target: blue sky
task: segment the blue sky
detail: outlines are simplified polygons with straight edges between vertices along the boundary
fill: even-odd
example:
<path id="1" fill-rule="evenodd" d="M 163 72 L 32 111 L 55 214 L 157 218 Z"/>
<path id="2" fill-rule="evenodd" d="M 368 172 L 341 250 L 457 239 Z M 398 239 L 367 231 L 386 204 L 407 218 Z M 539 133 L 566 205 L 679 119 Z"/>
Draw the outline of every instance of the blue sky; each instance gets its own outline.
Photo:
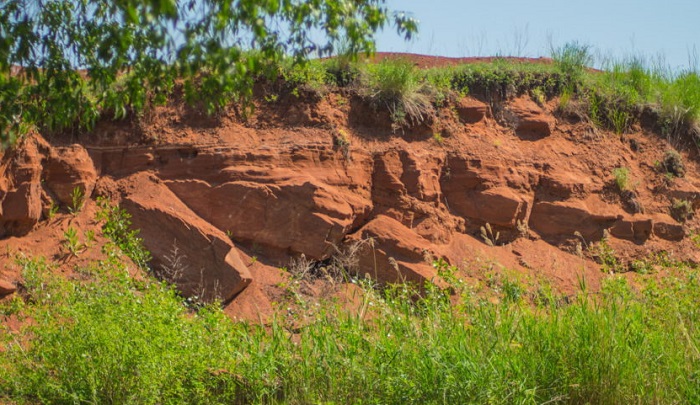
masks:
<path id="1" fill-rule="evenodd" d="M 407 44 L 393 32 L 388 31 L 378 35 L 378 51 L 411 52 L 449 56 L 482 56 L 519 54 L 532 57 L 549 55 L 549 44 L 561 45 L 569 41 L 575 41 L 592 46 L 600 61 L 608 57 L 621 58 L 632 55 L 656 60 L 661 56 L 667 65 L 675 69 L 689 68 L 689 55 L 700 53 L 700 0 L 528 0 L 484 0 L 478 1 L 452 0 L 387 0 L 389 9 L 407 11 L 421 22 L 419 38 Z"/>

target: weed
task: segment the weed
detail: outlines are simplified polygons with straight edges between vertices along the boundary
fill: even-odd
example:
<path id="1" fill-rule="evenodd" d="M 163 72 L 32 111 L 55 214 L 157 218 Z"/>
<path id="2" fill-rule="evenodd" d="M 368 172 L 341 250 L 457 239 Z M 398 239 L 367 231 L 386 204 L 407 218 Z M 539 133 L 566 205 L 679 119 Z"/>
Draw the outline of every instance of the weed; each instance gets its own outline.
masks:
<path id="1" fill-rule="evenodd" d="M 525 292 L 524 288 L 517 280 L 513 280 L 509 278 L 505 277 L 501 279 L 502 286 L 501 286 L 505 302 L 515 303 L 520 301 Z"/>
<path id="2" fill-rule="evenodd" d="M 613 169 L 612 173 L 614 178 L 615 184 L 619 191 L 622 192 L 628 190 L 629 184 L 629 169 L 622 167 Z"/>
<path id="3" fill-rule="evenodd" d="M 516 222 L 516 228 L 520 237 L 527 237 L 529 234 L 529 226 L 527 222 L 519 219 Z"/>
<path id="4" fill-rule="evenodd" d="M 351 144 L 350 140 L 346 131 L 342 129 L 338 129 L 335 133 L 333 138 L 333 142 L 334 148 L 338 149 L 342 152 L 344 157 L 349 160 L 351 156 L 350 150 Z"/>
<path id="5" fill-rule="evenodd" d="M 614 249 L 610 246 L 608 241 L 609 237 L 606 232 L 603 238 L 596 245 L 596 249 L 594 253 L 601 265 L 601 270 L 607 273 L 613 274 L 622 271 L 622 266 L 616 256 Z"/>
<path id="6" fill-rule="evenodd" d="M 444 139 L 442 135 L 438 132 L 434 132 L 433 135 L 433 139 L 437 144 L 442 145 L 444 141 Z"/>
<path id="7" fill-rule="evenodd" d="M 551 47 L 551 54 L 556 66 L 566 77 L 569 85 L 575 89 L 580 84 L 581 78 L 586 67 L 592 63 L 593 59 L 591 53 L 591 47 L 577 42 L 569 42 L 564 45 L 556 48 Z"/>
<path id="8" fill-rule="evenodd" d="M 677 151 L 673 150 L 669 150 L 665 152 L 663 161 L 662 161 L 661 165 L 665 172 L 670 174 L 676 177 L 684 177 L 685 173 L 685 167 L 683 163 L 681 155 Z"/>
<path id="9" fill-rule="evenodd" d="M 685 222 L 690 219 L 694 216 L 694 208 L 692 202 L 688 200 L 674 198 L 670 210 L 671 216 L 675 219 L 680 222 Z"/>
<path id="10" fill-rule="evenodd" d="M 54 201 L 51 201 L 47 214 L 48 219 L 51 220 L 55 217 L 59 210 L 59 206 L 57 203 L 56 205 Z"/>
<path id="11" fill-rule="evenodd" d="M 613 128 L 616 134 L 620 135 L 627 131 L 629 127 L 629 123 L 631 118 L 629 113 L 621 109 L 613 109 L 610 113 L 610 117 L 609 117 L 612 122 Z"/>
<path id="12" fill-rule="evenodd" d="M 653 266 L 651 262 L 647 260 L 635 260 L 630 263 L 630 270 L 639 274 L 649 274 L 653 272 Z"/>
<path id="13" fill-rule="evenodd" d="M 97 221 L 105 221 L 102 228 L 103 234 L 110 239 L 129 257 L 133 260 L 136 265 L 145 270 L 149 269 L 148 263 L 151 259 L 150 254 L 144 247 L 141 239 L 137 237 L 139 230 L 131 230 L 130 216 L 125 210 L 121 209 L 117 206 L 111 205 L 107 199 L 99 197 L 97 202 L 99 209 L 96 215 Z"/>
<path id="14" fill-rule="evenodd" d="M 85 198 L 83 189 L 79 187 L 74 187 L 71 193 L 71 206 L 68 207 L 70 212 L 75 215 L 81 210 L 84 204 L 84 198 Z"/>
<path id="15" fill-rule="evenodd" d="M 486 222 L 485 226 L 480 227 L 481 236 L 485 243 L 489 246 L 496 246 L 500 237 L 500 232 L 496 232 L 495 235 L 490 224 Z"/>
<path id="16" fill-rule="evenodd" d="M 546 96 L 543 90 L 539 87 L 534 87 L 530 92 L 531 97 L 539 106 L 543 107 L 546 103 Z"/>
<path id="17" fill-rule="evenodd" d="M 689 237 L 691 241 L 692 241 L 696 248 L 700 249 L 700 232 L 697 231 L 699 230 L 694 230 L 689 233 Z"/>
<path id="18" fill-rule="evenodd" d="M 67 256 L 72 257 L 77 256 L 88 247 L 86 245 L 80 242 L 77 230 L 73 227 L 69 227 L 64 233 L 64 239 L 63 247 L 65 250 Z"/>
<path id="19" fill-rule="evenodd" d="M 537 306 L 522 305 L 525 289 L 517 280 L 493 276 L 490 284 L 501 292 L 503 300 L 498 304 L 467 293 L 460 295 L 464 303 L 455 309 L 445 291 L 428 286 L 421 295 L 412 286 L 396 285 L 382 290 L 360 281 L 359 309 L 349 310 L 327 301 L 305 311 L 309 318 L 276 316 L 266 325 L 230 321 L 219 307 L 202 307 L 196 312 L 189 311 L 171 287 L 149 280 L 132 280 L 119 262 L 110 258 L 93 266 L 91 279 L 79 281 L 55 278 L 41 260 L 23 260 L 23 274 L 31 300 L 12 309 L 32 318 L 32 326 L 20 332 L 18 339 L 29 344 L 16 344 L 0 339 L 6 345 L 0 353 L 0 392 L 12 401 L 54 403 L 348 403 L 361 396 L 368 403 L 447 403 L 695 403 L 700 393 L 694 373 L 699 345 L 696 303 L 700 297 L 698 269 L 667 261 L 669 276 L 650 280 L 633 290 L 623 277 L 607 277 L 593 300 L 582 280 L 580 292 L 561 300 L 543 288 Z M 434 264 L 443 278 L 461 287 L 454 267 L 438 261 Z"/>
<path id="20" fill-rule="evenodd" d="M 173 240 L 170 251 L 166 254 L 163 257 L 162 263 L 159 269 L 154 269 L 153 273 L 157 278 L 170 284 L 176 284 L 181 279 L 183 275 L 189 272 L 189 266 L 187 263 L 187 256 L 181 253 L 176 240 Z"/>
<path id="21" fill-rule="evenodd" d="M 14 315 L 21 316 L 26 306 L 24 299 L 20 295 L 15 294 L 9 298 L 0 301 L 0 316 L 7 317 Z M 0 338 L 0 344 L 3 342 Z M 2 328 L 0 325 L 0 329 Z"/>
<path id="22" fill-rule="evenodd" d="M 569 87 L 567 87 L 563 89 L 559 99 L 558 107 L 560 111 L 567 111 L 570 105 L 571 101 L 573 97 L 573 90 Z"/>

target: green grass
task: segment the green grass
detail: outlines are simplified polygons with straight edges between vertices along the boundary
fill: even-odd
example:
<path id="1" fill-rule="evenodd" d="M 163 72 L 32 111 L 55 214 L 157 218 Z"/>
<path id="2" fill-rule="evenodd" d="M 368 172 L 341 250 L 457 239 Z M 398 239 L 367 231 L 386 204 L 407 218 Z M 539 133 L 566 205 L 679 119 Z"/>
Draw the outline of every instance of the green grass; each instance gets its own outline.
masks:
<path id="1" fill-rule="evenodd" d="M 422 78 L 422 73 L 414 65 L 407 61 L 398 60 L 394 61 L 383 61 L 379 63 L 365 66 L 359 77 L 358 92 L 367 98 L 376 106 L 380 106 L 388 110 L 394 123 L 404 126 L 419 124 L 425 121 L 434 110 L 432 103 L 435 91 L 433 86 Z"/>
<path id="2" fill-rule="evenodd" d="M 574 404 L 645 403 L 697 403 L 700 399 L 700 311 L 696 310 L 700 292 L 699 271 L 680 263 L 658 261 L 673 268 L 674 275 L 657 281 L 649 277 L 642 288 L 634 289 L 619 277 L 608 278 L 599 294 L 589 294 L 584 288 L 568 301 L 549 292 L 533 294 L 515 280 L 499 279 L 491 283 L 491 291 L 501 295 L 501 304 L 484 299 L 455 275 L 459 273 L 442 263 L 436 263 L 461 299 L 455 306 L 447 292 L 432 287 L 418 300 L 413 287 L 401 285 L 379 290 L 363 282 L 360 310 L 347 312 L 331 301 L 305 305 L 296 318 L 278 316 L 268 327 L 231 321 L 214 305 L 192 312 L 168 285 L 150 280 L 131 279 L 112 248 L 109 259 L 82 270 L 77 281 L 51 276 L 50 265 L 40 260 L 22 260 L 29 299 L 22 306 L 11 300 L 6 309 L 34 321 L 19 334 L 2 333 L 6 351 L 0 352 L 0 399 L 34 403 L 360 403 L 365 404 L 482 403 L 523 404 L 553 402 Z"/>
<path id="3" fill-rule="evenodd" d="M 620 192 L 624 191 L 628 189 L 629 185 L 629 169 L 624 167 L 623 167 L 613 169 L 612 173 L 614 178 L 615 184 Z"/>

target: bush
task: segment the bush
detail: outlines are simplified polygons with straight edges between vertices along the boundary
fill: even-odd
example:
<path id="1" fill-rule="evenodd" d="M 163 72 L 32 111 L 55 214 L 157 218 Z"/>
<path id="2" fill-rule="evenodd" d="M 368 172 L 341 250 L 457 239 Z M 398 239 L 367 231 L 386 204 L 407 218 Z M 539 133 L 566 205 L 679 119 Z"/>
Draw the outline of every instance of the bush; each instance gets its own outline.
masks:
<path id="1" fill-rule="evenodd" d="M 29 314 L 35 322 L 31 329 L 32 343 L 26 354 L 17 347 L 9 354 L 11 362 L 18 365 L 0 387 L 12 398 L 26 398 L 29 402 L 52 403 L 199 403 L 217 401 L 235 401 L 239 382 L 230 374 L 216 372 L 231 367 L 230 347 L 231 339 L 224 339 L 232 330 L 226 328 L 225 317 L 220 310 L 211 307 L 190 316 L 174 290 L 165 284 L 146 280 L 142 282 L 131 279 L 114 254 L 110 259 L 82 272 L 92 279 L 88 282 L 70 282 L 50 276 L 45 264 L 37 261 L 24 261 L 24 274 L 34 303 Z"/>
<path id="2" fill-rule="evenodd" d="M 691 202 L 687 200 L 677 199 L 673 199 L 671 209 L 671 214 L 673 218 L 680 222 L 684 222 L 693 217 L 694 213 L 694 208 Z"/>
<path id="3" fill-rule="evenodd" d="M 423 79 L 414 65 L 406 61 L 396 60 L 392 61 L 386 60 L 374 65 L 367 65 L 363 72 L 359 91 L 373 103 L 387 108 L 391 115 L 392 121 L 396 124 L 402 126 L 419 124 L 426 120 L 428 116 L 434 112 L 432 101 L 435 94 L 434 88 Z"/>
<path id="4" fill-rule="evenodd" d="M 683 163 L 681 155 L 677 151 L 673 150 L 665 151 L 664 158 L 662 164 L 663 169 L 668 173 L 676 177 L 684 177 L 685 173 L 685 167 Z"/>
<path id="5" fill-rule="evenodd" d="M 620 192 L 624 191 L 628 189 L 629 185 L 629 170 L 623 167 L 619 168 L 613 169 L 612 173 L 614 177 L 615 184 Z"/>

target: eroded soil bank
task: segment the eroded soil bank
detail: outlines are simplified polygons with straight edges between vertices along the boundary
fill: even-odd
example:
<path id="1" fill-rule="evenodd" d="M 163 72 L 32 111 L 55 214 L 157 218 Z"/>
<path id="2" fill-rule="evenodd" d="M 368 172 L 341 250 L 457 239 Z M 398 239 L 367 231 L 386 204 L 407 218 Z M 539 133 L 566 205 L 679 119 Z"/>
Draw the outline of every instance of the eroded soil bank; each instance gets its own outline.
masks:
<path id="1" fill-rule="evenodd" d="M 459 267 L 466 277 L 480 281 L 493 272 L 515 272 L 530 280 L 545 282 L 564 294 L 575 292 L 582 278 L 593 290 L 610 267 L 599 241 L 615 251 L 614 271 L 629 272 L 651 254 L 663 251 L 680 260 L 699 261 L 693 237 L 698 221 L 692 216 L 700 195 L 695 149 L 673 155 L 674 147 L 649 127 L 637 126 L 623 135 L 604 132 L 574 114 L 562 112 L 558 98 L 538 104 L 525 94 L 507 101 L 459 96 L 414 128 L 396 128 L 385 111 L 374 109 L 356 95 L 341 91 L 315 95 L 260 97 L 253 115 L 243 120 L 234 109 L 210 119 L 176 103 L 158 108 L 140 122 L 102 122 L 89 134 L 43 137 L 35 133 L 3 156 L 0 183 L 1 217 L 0 295 L 21 286 L 21 276 L 13 263 L 17 253 L 64 258 L 60 271 L 70 274 L 78 266 L 100 255 L 99 249 L 84 249 L 79 256 L 65 257 L 65 231 L 73 228 L 81 235 L 99 228 L 94 200 L 101 195 L 127 209 L 153 257 L 151 268 L 177 270 L 171 276 L 185 296 L 223 299 L 231 316 L 252 319 L 273 312 L 273 302 L 283 294 L 289 271 L 303 257 L 308 269 L 320 273 L 338 263 L 352 273 L 386 282 L 406 281 L 442 283 L 431 262 L 440 258 Z M 683 164 L 683 176 L 669 172 L 668 159 L 676 159 Z M 69 214 L 77 200 L 85 200 L 84 208 Z"/>

